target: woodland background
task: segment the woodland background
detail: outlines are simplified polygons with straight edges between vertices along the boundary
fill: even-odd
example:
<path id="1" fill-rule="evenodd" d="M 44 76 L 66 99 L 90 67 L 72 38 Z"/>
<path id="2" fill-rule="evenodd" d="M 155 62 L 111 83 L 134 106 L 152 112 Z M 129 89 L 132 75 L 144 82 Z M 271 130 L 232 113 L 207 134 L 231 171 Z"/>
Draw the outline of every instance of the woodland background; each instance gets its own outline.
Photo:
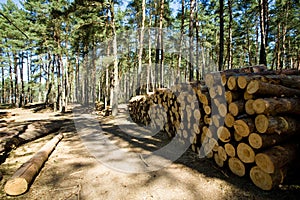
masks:
<path id="1" fill-rule="evenodd" d="M 86 105 L 98 101 L 103 101 L 105 105 L 112 105 L 114 115 L 118 104 L 134 95 L 151 91 L 156 87 L 169 87 L 177 81 L 184 82 L 201 81 L 206 72 L 263 64 L 269 69 L 300 68 L 300 4 L 298 0 L 183 0 L 135 0 L 131 1 L 97 0 L 59 0 L 55 1 L 43 0 L 24 0 L 17 6 L 13 1 L 9 0 L 0 6 L 0 103 L 20 107 L 31 102 L 43 102 L 61 111 L 65 109 L 69 102 L 78 102 Z M 120 44 L 117 36 L 128 31 L 133 31 L 137 36 L 129 42 Z M 166 41 L 174 41 L 176 53 L 165 52 Z M 110 57 L 112 61 L 104 64 L 103 59 Z M 99 45 L 105 45 L 105 51 L 99 51 Z M 118 54 L 126 49 L 126 54 Z M 149 27 L 157 27 L 151 31 Z"/>

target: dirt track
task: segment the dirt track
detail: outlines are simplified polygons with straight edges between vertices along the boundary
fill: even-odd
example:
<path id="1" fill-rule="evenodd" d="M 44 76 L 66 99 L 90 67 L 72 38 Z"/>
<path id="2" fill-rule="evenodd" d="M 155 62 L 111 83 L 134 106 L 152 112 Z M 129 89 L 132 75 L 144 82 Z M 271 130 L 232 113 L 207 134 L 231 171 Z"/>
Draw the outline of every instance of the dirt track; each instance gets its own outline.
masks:
<path id="1" fill-rule="evenodd" d="M 106 166 L 93 157 L 84 145 L 82 141 L 77 133 L 73 123 L 69 122 L 62 130 L 66 136 L 58 145 L 26 194 L 18 197 L 10 197 L 3 193 L 3 187 L 5 182 L 21 164 L 30 158 L 30 156 L 46 143 L 54 134 L 45 137 L 29 143 L 22 146 L 13 151 L 8 159 L 0 167 L 0 171 L 4 175 L 1 185 L 0 199 L 91 199 L 189 199 L 293 199 L 297 199 L 300 190 L 298 185 L 284 184 L 281 188 L 268 192 L 263 191 L 255 187 L 247 177 L 241 178 L 233 175 L 228 171 L 217 168 L 212 161 L 205 159 L 199 159 L 194 153 L 189 150 L 174 163 L 163 169 L 154 172 L 134 174 L 122 173 Z M 101 123 L 107 125 L 104 130 L 107 135 L 113 136 L 114 140 L 121 142 L 125 139 L 120 131 L 112 122 L 111 118 L 100 119 Z M 61 116 L 57 116 L 47 113 L 42 113 L 34 114 L 32 112 L 30 118 L 71 118 L 72 114 Z M 18 119 L 23 119 L 21 110 L 18 110 L 19 114 Z M 25 111 L 24 119 L 28 119 L 29 112 Z M 145 146 L 144 141 L 140 143 L 139 149 Z"/>

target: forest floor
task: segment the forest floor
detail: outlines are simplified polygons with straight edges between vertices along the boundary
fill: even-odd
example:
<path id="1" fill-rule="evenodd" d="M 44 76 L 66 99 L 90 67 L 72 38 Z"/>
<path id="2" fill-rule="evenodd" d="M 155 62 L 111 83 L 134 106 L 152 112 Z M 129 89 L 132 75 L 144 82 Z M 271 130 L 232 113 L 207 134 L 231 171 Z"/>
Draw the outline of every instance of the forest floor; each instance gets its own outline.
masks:
<path id="1" fill-rule="evenodd" d="M 11 109 L 10 112 L 17 114 L 9 118 L 18 121 L 52 119 L 65 119 L 66 122 L 59 132 L 64 132 L 64 137 L 57 146 L 27 192 L 20 196 L 15 197 L 7 196 L 3 190 L 5 182 L 8 180 L 21 164 L 25 162 L 48 141 L 57 133 L 53 133 L 41 138 L 23 145 L 12 151 L 6 161 L 0 165 L 0 172 L 4 176 L 0 183 L 0 199 L 36 199 L 40 200 L 65 199 L 127 199 L 147 200 L 154 199 L 189 199 L 215 199 L 298 199 L 300 192 L 299 179 L 294 177 L 283 183 L 280 188 L 275 189 L 271 191 L 263 191 L 253 185 L 249 177 L 238 177 L 234 175 L 227 169 L 219 169 L 211 160 L 198 158 L 196 154 L 189 149 L 177 160 L 170 165 L 166 167 L 153 172 L 133 174 L 120 172 L 98 161 L 90 152 L 78 133 L 72 120 L 74 116 L 72 112 L 64 114 L 49 112 L 48 111 L 35 113 L 28 109 Z M 127 139 L 117 125 L 121 121 L 117 121 L 110 117 L 98 117 L 99 121 L 103 126 L 103 132 L 120 145 Z M 146 141 L 135 142 L 135 146 L 130 146 L 127 148 L 138 148 L 148 152 Z M 161 133 L 161 141 L 167 140 Z M 294 181 L 298 179 L 298 183 Z"/>

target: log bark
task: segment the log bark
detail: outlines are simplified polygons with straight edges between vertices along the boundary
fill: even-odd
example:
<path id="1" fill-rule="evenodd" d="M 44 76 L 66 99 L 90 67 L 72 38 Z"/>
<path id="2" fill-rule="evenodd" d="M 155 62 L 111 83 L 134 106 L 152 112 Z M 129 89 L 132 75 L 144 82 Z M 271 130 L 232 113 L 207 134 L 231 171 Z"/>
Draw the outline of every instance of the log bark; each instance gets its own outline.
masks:
<path id="1" fill-rule="evenodd" d="M 300 90 L 296 89 L 289 88 L 281 85 L 277 85 L 269 83 L 265 83 L 261 81 L 257 80 L 253 80 L 248 84 L 247 88 L 247 92 L 250 94 L 261 95 L 267 96 L 271 96 L 282 97 L 280 96 L 292 97 L 296 96 L 300 97 Z"/>
<path id="2" fill-rule="evenodd" d="M 280 135 L 276 133 L 272 134 L 263 134 L 251 133 L 248 138 L 248 141 L 252 148 L 257 149 L 261 149 L 273 146 L 280 143 L 285 141 L 291 138 L 291 134 L 288 134 Z"/>
<path id="3" fill-rule="evenodd" d="M 268 149 L 261 153 L 258 153 L 255 157 L 255 162 L 258 167 L 262 170 L 267 173 L 273 173 L 277 170 L 282 168 L 284 166 L 289 163 L 296 158 L 297 154 L 297 145 L 287 143 L 287 144 L 275 146 L 269 149 Z"/>
<path id="4" fill-rule="evenodd" d="M 39 172 L 41 168 L 49 156 L 56 146 L 59 141 L 63 138 L 63 134 L 60 134 L 56 136 L 39 150 L 32 158 L 22 165 L 6 183 L 4 187 L 6 194 L 13 196 L 21 195 L 27 191 L 29 186 L 35 177 Z"/>

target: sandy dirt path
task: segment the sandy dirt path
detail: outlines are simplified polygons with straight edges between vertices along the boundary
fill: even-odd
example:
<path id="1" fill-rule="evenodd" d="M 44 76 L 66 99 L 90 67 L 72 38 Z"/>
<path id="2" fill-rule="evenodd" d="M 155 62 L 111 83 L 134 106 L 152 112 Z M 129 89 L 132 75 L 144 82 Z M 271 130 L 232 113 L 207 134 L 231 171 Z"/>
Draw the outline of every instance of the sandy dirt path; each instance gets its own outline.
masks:
<path id="1" fill-rule="evenodd" d="M 21 164 L 30 158 L 30 156 L 45 144 L 54 134 L 48 136 L 26 144 L 13 151 L 8 159 L 0 167 L 0 169 L 4 176 L 1 185 L 0 199 L 35 199 L 39 200 L 66 199 L 84 199 L 88 200 L 93 199 L 122 199 L 126 200 L 131 199 L 137 200 L 146 199 L 164 200 L 175 199 L 199 200 L 204 199 L 274 199 L 295 199 L 299 193 L 299 189 L 287 190 L 279 189 L 269 192 L 262 191 L 254 186 L 248 178 L 240 178 L 233 175 L 228 171 L 219 169 L 214 165 L 212 161 L 205 159 L 199 159 L 194 153 L 189 150 L 182 155 L 178 160 L 167 167 L 154 172 L 133 174 L 119 172 L 105 165 L 95 158 L 87 148 L 77 133 L 73 123 L 69 122 L 62 130 L 65 136 L 51 155 L 27 193 L 17 197 L 11 197 L 4 194 L 3 189 L 5 182 Z M 117 141 L 125 140 L 116 133 L 115 135 L 116 127 L 114 127 L 111 118 L 99 120 L 104 124 L 112 126 L 104 130 L 109 135 L 114 135 L 114 139 Z M 72 118 L 71 114 L 65 116 L 65 118 Z"/>

